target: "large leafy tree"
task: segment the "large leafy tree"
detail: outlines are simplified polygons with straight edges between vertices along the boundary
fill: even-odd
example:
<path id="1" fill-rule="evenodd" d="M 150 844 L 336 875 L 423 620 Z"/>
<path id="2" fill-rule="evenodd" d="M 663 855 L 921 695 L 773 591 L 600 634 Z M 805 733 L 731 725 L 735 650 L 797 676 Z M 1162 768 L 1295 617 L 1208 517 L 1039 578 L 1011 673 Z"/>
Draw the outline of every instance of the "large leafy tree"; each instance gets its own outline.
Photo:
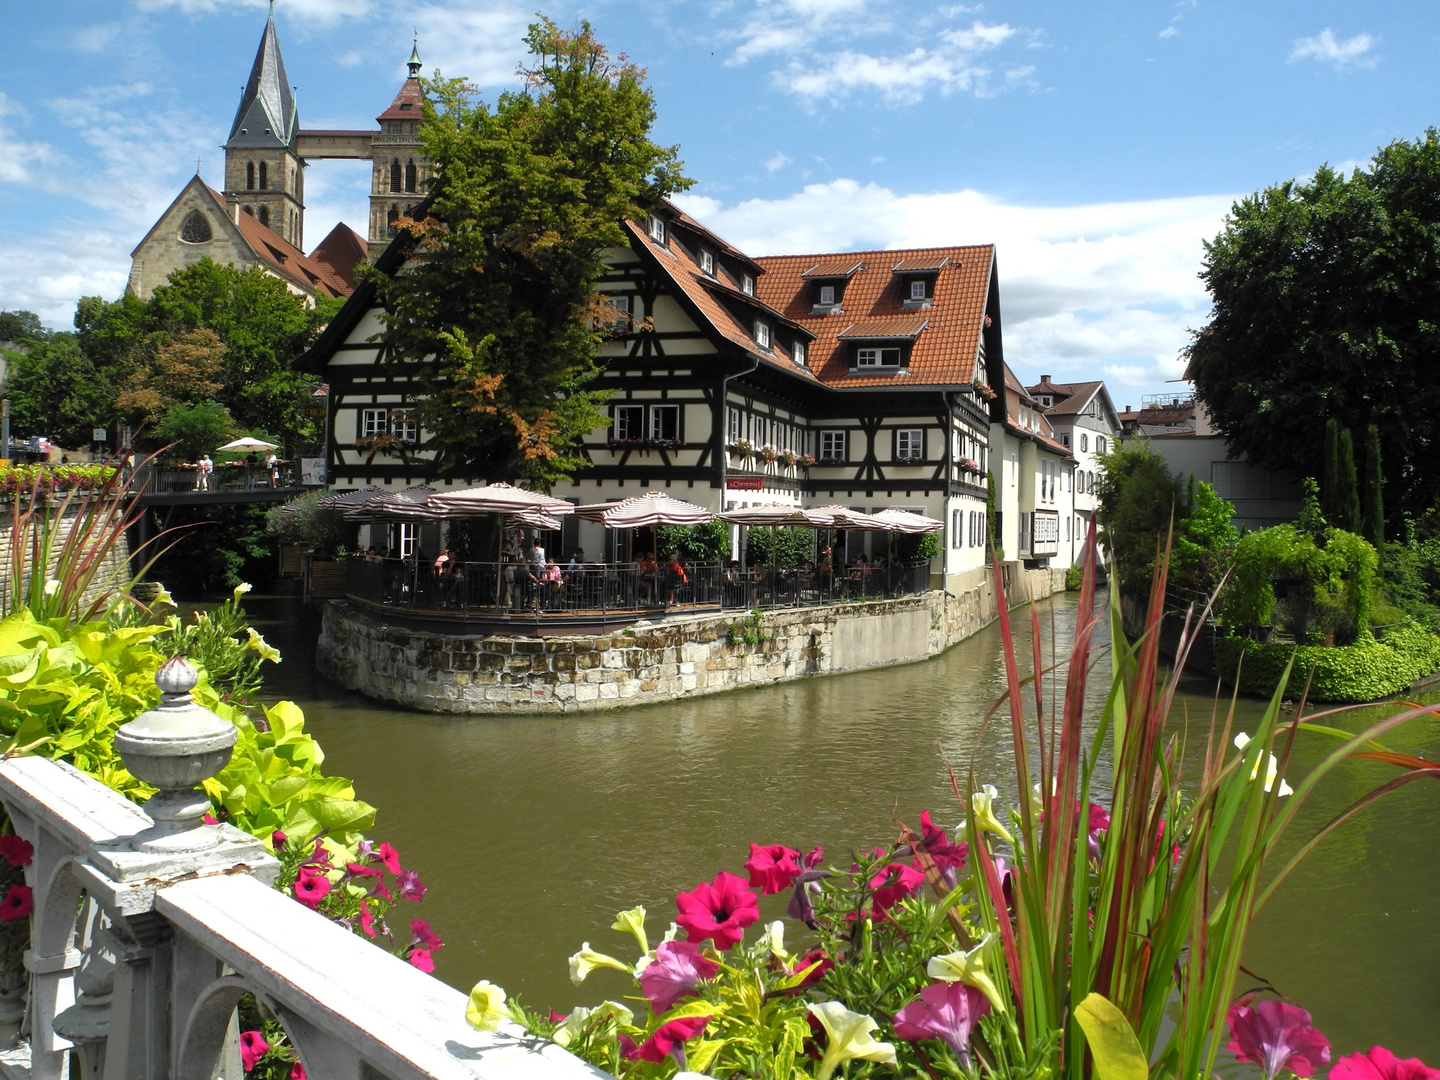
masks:
<path id="1" fill-rule="evenodd" d="M 604 269 L 604 250 L 627 242 L 621 224 L 687 185 L 675 150 L 651 140 L 656 106 L 639 67 L 609 55 L 588 24 L 571 33 L 547 20 L 531 25 L 527 38 L 534 65 L 523 71 L 526 86 L 487 105 L 460 79 L 430 81 L 421 140 L 438 173 L 425 218 L 409 226 L 417 239 L 416 257 L 398 276 L 376 279 L 388 313 L 386 336 L 392 363 L 414 364 L 426 397 L 416 410 L 439 471 L 474 479 L 521 479 L 547 487 L 582 464 L 574 448 L 584 433 L 606 422 L 598 407 L 601 397 L 588 386 L 602 368 L 595 356 L 600 339 L 593 322 L 594 286 Z"/>
<path id="2" fill-rule="evenodd" d="M 49 434 L 62 445 L 73 447 L 89 445 L 94 427 L 102 427 L 113 431 L 117 420 L 115 369 L 97 364 L 80 346 L 76 335 L 64 332 L 51 335 L 47 341 L 32 345 L 25 354 L 11 357 L 6 389 L 11 405 L 11 426 L 16 435 Z"/>
<path id="3" fill-rule="evenodd" d="M 1199 396 L 1232 449 L 1266 465 L 1316 477 L 1324 473 L 1324 429 L 1332 418 L 1343 431 L 1362 433 L 1375 423 L 1386 471 L 1386 510 L 1396 516 L 1419 512 L 1440 500 L 1440 470 L 1432 465 L 1440 444 L 1440 271 L 1440 132 L 1431 128 L 1418 141 L 1397 141 L 1379 150 L 1368 166 L 1346 177 L 1324 166 L 1308 181 L 1275 185 L 1235 204 L 1223 230 L 1209 245 L 1202 275 L 1215 301 L 1211 321 L 1196 335 L 1189 350 L 1190 372 Z"/>

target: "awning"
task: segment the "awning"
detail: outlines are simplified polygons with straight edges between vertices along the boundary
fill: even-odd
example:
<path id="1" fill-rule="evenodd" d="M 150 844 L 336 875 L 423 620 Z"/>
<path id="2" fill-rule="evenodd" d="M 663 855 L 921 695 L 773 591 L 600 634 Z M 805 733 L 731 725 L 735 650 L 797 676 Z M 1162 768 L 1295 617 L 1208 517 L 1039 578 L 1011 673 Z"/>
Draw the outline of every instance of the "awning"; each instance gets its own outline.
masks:
<path id="1" fill-rule="evenodd" d="M 574 512 L 579 517 L 602 522 L 608 530 L 666 525 L 688 526 L 706 523 L 714 519 L 715 513 L 703 507 L 674 498 L 661 491 L 649 491 L 644 494 L 616 502 L 589 504 L 577 507 Z"/>

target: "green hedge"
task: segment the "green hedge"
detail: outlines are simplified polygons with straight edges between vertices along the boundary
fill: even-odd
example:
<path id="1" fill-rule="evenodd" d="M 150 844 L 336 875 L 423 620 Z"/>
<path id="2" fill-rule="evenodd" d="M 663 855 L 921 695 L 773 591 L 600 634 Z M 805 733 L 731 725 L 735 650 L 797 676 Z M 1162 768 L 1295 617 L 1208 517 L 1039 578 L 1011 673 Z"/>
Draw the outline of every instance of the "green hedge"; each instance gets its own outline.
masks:
<path id="1" fill-rule="evenodd" d="M 1295 663 L 1287 696 L 1298 698 L 1313 667 L 1308 699 L 1327 702 L 1365 702 L 1397 694 L 1418 679 L 1440 669 L 1440 637 L 1412 623 L 1387 630 L 1382 641 L 1362 639 L 1351 645 L 1329 647 L 1258 643 L 1246 638 L 1230 637 L 1218 640 L 1215 649 L 1215 661 L 1220 675 L 1233 683 L 1239 667 L 1239 691 L 1250 696 L 1271 697 L 1290 657 L 1295 654 Z"/>

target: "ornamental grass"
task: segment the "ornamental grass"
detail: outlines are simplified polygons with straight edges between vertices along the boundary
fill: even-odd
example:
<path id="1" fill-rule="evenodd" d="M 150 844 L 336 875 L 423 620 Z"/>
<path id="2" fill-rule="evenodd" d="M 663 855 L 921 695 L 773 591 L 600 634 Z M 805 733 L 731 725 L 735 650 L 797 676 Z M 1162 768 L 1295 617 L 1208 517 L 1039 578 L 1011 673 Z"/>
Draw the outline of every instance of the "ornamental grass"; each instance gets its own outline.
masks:
<path id="1" fill-rule="evenodd" d="M 1173 669 L 1163 671 L 1158 650 L 1169 547 L 1157 559 L 1144 635 L 1127 643 L 1112 601 L 1109 687 L 1096 723 L 1085 724 L 1087 684 L 1096 674 L 1095 533 L 1091 529 L 1059 710 L 1046 713 L 1047 680 L 1061 676 L 1042 662 L 1038 615 L 1031 607 L 1034 648 L 1023 677 L 997 558 L 995 583 L 1008 689 L 991 715 L 1008 713 L 1016 785 L 1005 793 L 982 777 L 950 775 L 965 818 L 952 834 L 923 812 L 915 829 L 900 821 L 892 843 L 826 866 L 823 852 L 782 844 L 752 844 L 743 877 L 727 871 L 678 894 L 673 922 L 653 946 L 643 907 L 620 913 L 611 929 L 634 942 L 633 961 L 585 946 L 570 959 L 572 981 L 581 985 L 595 970 L 616 969 L 633 981 L 631 994 L 561 1014 L 528 1010 L 488 981 L 477 985 L 466 1016 L 479 1029 L 528 1029 L 619 1077 L 907 1077 L 1048 1080 L 1195 1080 L 1213 1075 L 1221 1058 L 1240 1073 L 1310 1077 L 1329 1069 L 1332 1080 L 1440 1080 L 1440 1071 L 1376 1048 L 1331 1062 L 1331 1045 L 1299 1003 L 1240 985 L 1241 964 L 1251 921 L 1309 852 L 1358 811 L 1414 779 L 1440 778 L 1440 764 L 1387 750 L 1381 738 L 1440 707 L 1397 703 L 1392 714 L 1354 734 L 1342 728 L 1343 709 L 1284 717 L 1281 707 L 1293 671 L 1287 669 L 1255 731 L 1234 731 L 1235 701 L 1211 715 L 1199 756 L 1166 728 L 1184 663 L 1206 614 L 1189 613 Z M 1385 763 L 1397 771 L 1300 842 L 1288 859 L 1273 857 L 1318 783 L 1353 759 Z M 1334 745 L 1304 776 L 1291 772 L 1292 752 L 1302 737 Z M 789 893 L 785 920 L 762 919 L 763 896 Z"/>

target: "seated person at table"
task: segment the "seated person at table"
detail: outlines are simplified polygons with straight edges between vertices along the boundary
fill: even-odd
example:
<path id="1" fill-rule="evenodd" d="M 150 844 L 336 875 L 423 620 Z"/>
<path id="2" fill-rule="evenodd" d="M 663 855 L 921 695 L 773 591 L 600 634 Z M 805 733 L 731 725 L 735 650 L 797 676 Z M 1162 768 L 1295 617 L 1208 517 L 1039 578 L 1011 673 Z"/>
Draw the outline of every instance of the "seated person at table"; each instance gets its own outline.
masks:
<path id="1" fill-rule="evenodd" d="M 679 551 L 677 550 L 670 553 L 666 569 L 667 604 L 672 606 L 675 602 L 675 592 L 677 585 L 688 584 L 688 578 L 680 561 Z"/>

